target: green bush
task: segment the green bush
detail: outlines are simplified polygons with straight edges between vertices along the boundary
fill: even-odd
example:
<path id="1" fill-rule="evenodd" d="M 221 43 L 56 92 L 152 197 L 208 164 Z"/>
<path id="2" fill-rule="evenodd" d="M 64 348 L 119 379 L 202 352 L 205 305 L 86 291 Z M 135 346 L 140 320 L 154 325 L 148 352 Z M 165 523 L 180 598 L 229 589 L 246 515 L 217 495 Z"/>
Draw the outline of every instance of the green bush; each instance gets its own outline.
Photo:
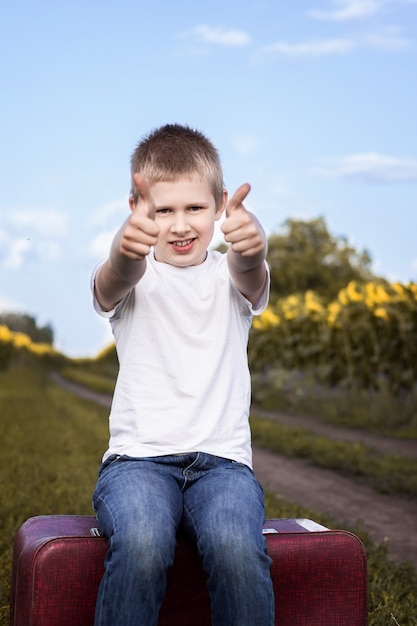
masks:
<path id="1" fill-rule="evenodd" d="M 273 302 L 262 315 L 254 319 L 249 346 L 249 358 L 252 370 L 261 373 L 271 368 L 281 368 L 285 370 L 301 370 L 311 372 L 317 381 L 329 386 L 337 385 L 355 389 L 379 389 L 381 384 L 387 384 L 394 394 L 413 389 L 417 381 L 417 285 L 413 283 L 406 285 L 379 280 L 364 283 L 352 281 L 330 303 L 311 290 L 286 296 Z"/>
<path id="2" fill-rule="evenodd" d="M 355 429 L 361 429 L 394 438 L 417 439 L 417 388 L 394 395 L 386 384 L 381 381 L 379 390 L 353 389 L 320 385 L 311 373 L 298 370 L 286 370 L 276 367 L 261 373 L 257 372 L 252 374 L 252 394 L 254 402 L 264 408 L 287 412 L 291 414 L 314 417 L 324 422 Z"/>

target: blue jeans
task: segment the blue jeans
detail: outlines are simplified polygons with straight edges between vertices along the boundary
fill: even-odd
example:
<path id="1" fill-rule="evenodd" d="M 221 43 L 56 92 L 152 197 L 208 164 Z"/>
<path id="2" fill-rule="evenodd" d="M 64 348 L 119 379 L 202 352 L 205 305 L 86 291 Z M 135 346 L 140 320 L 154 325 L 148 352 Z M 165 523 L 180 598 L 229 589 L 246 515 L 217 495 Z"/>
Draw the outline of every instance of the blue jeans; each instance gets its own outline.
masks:
<path id="1" fill-rule="evenodd" d="M 203 567 L 207 574 L 213 626 L 274 626 L 274 595 L 269 571 L 271 560 L 267 554 L 266 542 L 261 530 L 265 515 L 263 490 L 250 469 L 245 465 L 204 453 L 134 459 L 126 456 L 109 458 L 102 466 L 93 498 L 93 503 L 101 530 L 109 539 L 104 575 L 99 589 L 94 626 L 155 626 L 165 591 L 167 570 L 173 562 L 178 529 L 186 532 L 196 544 Z"/>

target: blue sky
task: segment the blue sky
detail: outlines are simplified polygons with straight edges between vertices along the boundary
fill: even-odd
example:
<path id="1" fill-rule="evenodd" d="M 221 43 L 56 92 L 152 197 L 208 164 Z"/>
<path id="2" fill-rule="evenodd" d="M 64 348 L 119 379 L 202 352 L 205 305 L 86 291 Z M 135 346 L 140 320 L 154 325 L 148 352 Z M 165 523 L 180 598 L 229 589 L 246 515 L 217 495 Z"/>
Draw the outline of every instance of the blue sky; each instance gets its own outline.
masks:
<path id="1" fill-rule="evenodd" d="M 191 0 L 141 2 L 130 0 L 0 1 L 0 309 L 32 314 L 40 325 L 52 323 L 58 348 L 71 356 L 93 356 L 111 340 L 107 326 L 92 310 L 88 280 L 93 266 L 106 255 L 111 238 L 128 213 L 129 157 L 139 139 L 152 128 L 168 122 L 186 123 L 202 130 L 214 141 L 221 154 L 227 186 L 231 192 L 244 181 L 253 185 L 247 204 L 259 217 L 269 233 L 276 232 L 287 218 L 308 219 L 323 216 L 332 234 L 347 237 L 352 244 L 371 253 L 374 271 L 392 280 L 417 280 L 417 114 L 417 0 L 211 0 L 205 4 Z"/>

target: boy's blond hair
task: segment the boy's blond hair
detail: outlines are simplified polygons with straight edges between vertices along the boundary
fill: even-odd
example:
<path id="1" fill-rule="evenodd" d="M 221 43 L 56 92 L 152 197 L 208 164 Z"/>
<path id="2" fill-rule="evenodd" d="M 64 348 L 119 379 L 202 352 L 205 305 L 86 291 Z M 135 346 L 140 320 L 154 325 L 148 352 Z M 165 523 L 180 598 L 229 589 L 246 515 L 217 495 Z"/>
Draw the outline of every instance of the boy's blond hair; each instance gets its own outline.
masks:
<path id="1" fill-rule="evenodd" d="M 148 180 L 149 184 L 161 181 L 172 181 L 183 175 L 191 175 L 195 173 L 208 178 L 218 208 L 222 203 L 224 186 L 222 169 L 219 155 L 217 150 L 209 139 L 201 132 L 190 127 L 177 124 L 167 124 L 151 132 L 140 141 L 131 157 L 131 174 L 140 173 Z M 132 181 L 131 195 L 136 205 L 138 198 L 138 193 Z"/>

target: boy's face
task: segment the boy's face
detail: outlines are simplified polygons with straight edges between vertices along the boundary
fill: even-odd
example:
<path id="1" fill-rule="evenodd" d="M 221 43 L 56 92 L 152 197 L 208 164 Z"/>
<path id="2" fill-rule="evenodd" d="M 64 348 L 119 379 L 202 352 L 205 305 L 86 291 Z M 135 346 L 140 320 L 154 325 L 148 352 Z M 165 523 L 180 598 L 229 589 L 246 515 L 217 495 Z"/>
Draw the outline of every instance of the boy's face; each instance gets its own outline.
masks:
<path id="1" fill-rule="evenodd" d="M 219 220 L 225 208 L 227 197 L 227 193 L 225 189 L 221 208 L 216 209 L 215 200 L 207 178 L 202 178 L 197 174 L 179 178 L 174 181 L 163 181 L 154 183 L 149 188 L 156 207 L 155 220 L 160 229 L 157 243 L 154 248 L 155 257 L 157 261 L 166 263 L 179 267 L 185 267 L 199 264 L 205 261 L 207 249 L 213 237 L 215 221 Z"/>

